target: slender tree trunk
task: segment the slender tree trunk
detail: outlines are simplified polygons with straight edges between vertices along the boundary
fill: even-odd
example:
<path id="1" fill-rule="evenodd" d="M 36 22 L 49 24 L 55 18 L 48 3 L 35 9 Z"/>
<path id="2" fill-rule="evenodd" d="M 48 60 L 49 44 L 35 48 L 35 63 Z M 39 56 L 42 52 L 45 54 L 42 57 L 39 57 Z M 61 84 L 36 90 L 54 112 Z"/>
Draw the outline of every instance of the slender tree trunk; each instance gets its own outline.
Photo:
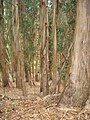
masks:
<path id="1" fill-rule="evenodd" d="M 70 74 L 70 82 L 67 87 L 64 93 L 62 98 L 62 102 L 64 102 L 66 104 L 74 106 L 79 106 L 81 107 L 85 104 L 89 97 L 90 91 L 90 0 L 78 0 L 77 9 L 77 13 L 76 26 L 74 42 L 74 51 L 73 51 L 71 67 Z"/>
<path id="2" fill-rule="evenodd" d="M 21 19 L 19 15 L 21 14 L 18 14 L 22 11 L 19 9 L 18 1 L 19 2 L 18 0 L 12 0 L 12 17 L 13 15 L 12 20 L 13 33 L 14 41 L 14 53 L 16 61 L 15 62 L 15 66 L 16 70 L 15 68 L 16 78 L 16 87 L 22 89 L 23 91 L 23 95 L 26 95 L 26 91 L 25 80 L 25 70 L 24 66 L 22 52 L 21 47 L 20 43 L 21 45 L 20 38 L 20 28 L 19 23 L 20 25 L 19 19 Z"/>
<path id="3" fill-rule="evenodd" d="M 27 46 L 27 41 L 25 35 L 24 38 L 23 43 L 24 55 L 24 61 L 25 73 L 26 82 L 29 82 L 29 68 L 28 63 L 27 52 L 27 48 L 26 50 Z"/>
<path id="4" fill-rule="evenodd" d="M 20 54 L 19 51 L 19 44 L 20 46 L 19 39 L 19 21 L 18 8 L 18 1 L 17 0 L 13 0 L 12 3 L 12 23 L 13 35 L 14 41 L 13 45 L 15 60 L 14 59 L 15 64 L 14 67 L 15 73 L 16 77 L 15 75 L 16 79 L 16 87 L 18 88 L 22 88 L 21 82 L 22 83 L 20 79 L 20 62 L 18 58 Z"/>
<path id="5" fill-rule="evenodd" d="M 38 52 L 36 52 L 36 66 L 35 70 L 36 68 L 35 73 L 35 81 L 39 81 L 39 80 L 38 76 L 39 78 L 38 73 Z"/>
<path id="6" fill-rule="evenodd" d="M 56 0 L 53 0 L 53 20 L 52 31 L 53 45 L 53 49 L 54 47 L 53 52 L 53 81 L 55 81 L 56 77 L 57 70 L 56 66 L 57 52 L 57 40 L 56 27 Z"/>
<path id="7" fill-rule="evenodd" d="M 32 59 L 31 63 L 32 69 L 31 68 L 32 72 L 32 82 L 34 86 L 35 84 L 35 75 L 34 62 L 34 53 L 32 53 L 31 59 Z"/>
<path id="8" fill-rule="evenodd" d="M 9 77 L 8 64 L 6 62 L 5 48 L 4 47 L 2 41 L 2 36 L 0 32 L 0 57 L 1 61 L 0 59 L 1 63 L 1 67 L 2 77 L 2 83 L 3 87 L 5 87 L 9 86 L 9 82 L 8 79 L 9 81 Z"/>
<path id="9" fill-rule="evenodd" d="M 43 0 L 40 0 L 40 12 L 39 10 L 40 14 L 40 31 L 39 29 L 40 40 L 42 41 L 42 31 L 43 27 L 42 29 L 43 16 Z M 43 88 L 42 73 L 42 43 L 41 44 L 40 57 L 40 63 L 41 61 L 40 66 L 40 71 L 41 75 L 40 84 L 40 92 L 44 91 L 42 90 Z"/>
<path id="10" fill-rule="evenodd" d="M 7 65 L 6 58 L 6 53 L 5 48 L 6 48 L 3 41 L 5 40 L 3 40 L 4 38 L 4 33 L 3 35 L 4 27 L 3 29 L 4 22 L 3 18 L 4 12 L 3 0 L 1 0 L 0 3 L 0 60 L 1 58 L 0 62 L 1 60 L 2 74 L 2 83 L 4 87 L 10 86 L 9 85 L 9 81 L 8 83 L 9 77 L 8 64 Z"/>
<path id="11" fill-rule="evenodd" d="M 52 32 L 53 46 L 53 77 L 51 86 L 50 91 L 50 93 L 55 93 L 56 89 L 56 85 L 57 75 L 57 68 L 56 64 L 57 60 L 57 36 L 56 29 L 57 25 L 56 18 L 56 12 L 57 4 L 57 0 L 53 0 L 53 17 L 52 21 L 53 19 L 52 24 Z M 58 17 L 58 16 L 57 15 L 57 17 Z"/>
<path id="12" fill-rule="evenodd" d="M 41 0 L 41 4 L 40 2 L 41 6 L 41 10 L 40 23 L 40 31 L 41 35 L 40 33 L 42 42 L 41 45 L 41 81 L 40 85 L 41 83 L 40 87 L 41 91 L 42 91 L 44 96 L 48 94 L 49 90 L 48 92 L 48 0 Z"/>
<path id="13" fill-rule="evenodd" d="M 16 81 L 16 87 L 18 88 L 22 88 L 22 82 L 20 78 L 20 56 L 21 52 L 20 47 L 19 32 L 19 16 L 18 12 L 19 14 L 18 9 L 18 1 L 17 0 L 13 0 L 12 3 L 12 24 L 13 30 L 14 44 L 13 42 L 14 46 L 13 44 L 14 48 L 13 46 L 14 50 L 15 62 L 14 68 L 15 66 L 14 71 L 15 69 Z"/>
<path id="14" fill-rule="evenodd" d="M 45 67 L 46 75 L 46 79 L 44 81 L 43 85 L 44 89 L 43 94 L 46 95 L 49 93 L 49 84 L 48 86 L 49 75 L 48 77 L 49 73 L 48 75 L 49 69 L 49 52 L 48 48 L 49 42 L 49 34 L 48 25 L 49 27 L 48 22 L 48 0 L 45 0 L 45 10 L 46 14 L 45 12 L 46 16 L 44 19 L 45 19 L 45 37 L 44 46 L 46 44 L 46 52 L 45 50 L 46 54 L 45 52 L 46 56 L 45 57 L 46 61 L 45 59 L 46 65 L 45 64 L 46 69 Z M 45 43 L 45 42 L 46 42 L 47 43 Z"/>
<path id="15" fill-rule="evenodd" d="M 56 5 L 57 5 L 56 10 L 56 31 L 57 29 L 56 33 L 57 39 L 57 44 L 59 41 L 59 36 L 60 32 L 59 34 L 60 22 L 60 0 L 57 0 Z M 61 77 L 58 83 L 58 93 L 60 90 L 61 79 Z M 59 79 L 58 77 L 57 79 Z M 58 76 L 59 76 L 59 75 L 58 74 Z"/>

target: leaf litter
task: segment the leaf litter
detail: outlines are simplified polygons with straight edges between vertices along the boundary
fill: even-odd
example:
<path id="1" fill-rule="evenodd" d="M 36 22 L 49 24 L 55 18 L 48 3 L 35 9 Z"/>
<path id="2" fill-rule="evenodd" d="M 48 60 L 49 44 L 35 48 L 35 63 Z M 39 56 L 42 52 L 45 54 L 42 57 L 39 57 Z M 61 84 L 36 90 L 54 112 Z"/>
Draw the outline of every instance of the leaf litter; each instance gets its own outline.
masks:
<path id="1" fill-rule="evenodd" d="M 90 120 L 90 110 L 89 108 L 85 108 L 81 110 L 78 108 L 68 108 L 63 105 L 59 104 L 61 105 L 56 106 L 56 102 L 57 102 L 59 98 L 59 94 L 51 95 L 47 95 L 49 96 L 43 97 L 39 92 L 39 87 L 38 83 L 37 85 L 32 87 L 27 84 L 27 89 L 28 95 L 29 96 L 25 97 L 22 95 L 22 91 L 15 88 L 5 88 L 5 93 L 3 93 L 3 89 L 1 87 L 0 90 L 0 120 Z"/>

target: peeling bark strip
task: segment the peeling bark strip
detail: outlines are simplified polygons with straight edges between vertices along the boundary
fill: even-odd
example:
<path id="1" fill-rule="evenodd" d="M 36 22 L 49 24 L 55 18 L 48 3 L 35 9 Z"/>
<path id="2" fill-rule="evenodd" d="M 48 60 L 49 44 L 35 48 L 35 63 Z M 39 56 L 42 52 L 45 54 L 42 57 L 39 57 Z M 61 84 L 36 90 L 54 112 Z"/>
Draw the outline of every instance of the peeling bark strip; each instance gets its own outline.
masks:
<path id="1" fill-rule="evenodd" d="M 62 102 L 71 106 L 76 106 L 80 107 L 84 106 L 89 97 L 90 91 L 90 1 L 88 0 L 79 0 L 77 6 L 77 12 L 76 27 L 75 34 L 74 45 L 74 49 L 73 53 L 71 66 L 70 73 L 70 84 L 65 91 L 64 96 L 63 94 Z"/>

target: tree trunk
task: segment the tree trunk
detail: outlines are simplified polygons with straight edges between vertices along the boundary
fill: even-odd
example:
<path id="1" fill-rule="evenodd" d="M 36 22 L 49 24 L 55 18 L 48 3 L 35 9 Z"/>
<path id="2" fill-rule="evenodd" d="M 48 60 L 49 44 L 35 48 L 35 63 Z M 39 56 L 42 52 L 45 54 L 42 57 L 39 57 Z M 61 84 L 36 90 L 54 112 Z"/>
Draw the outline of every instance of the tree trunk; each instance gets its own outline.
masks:
<path id="1" fill-rule="evenodd" d="M 2 83 L 3 87 L 5 87 L 9 86 L 9 82 L 8 79 L 9 81 L 9 77 L 8 64 L 6 62 L 5 48 L 3 46 L 2 40 L 2 36 L 0 32 L 0 59 L 1 65 L 2 79 Z"/>
<path id="2" fill-rule="evenodd" d="M 22 81 L 20 79 L 20 59 L 19 61 L 20 57 L 19 55 L 21 54 L 19 52 L 20 48 L 19 50 L 20 45 L 19 40 L 19 21 L 18 6 L 18 1 L 17 0 L 13 0 L 12 3 L 12 25 L 13 33 L 14 43 L 13 41 L 14 54 L 13 54 L 15 57 L 14 62 L 15 60 L 15 66 L 14 64 L 15 69 L 14 67 L 16 78 L 16 87 L 18 88 L 22 88 L 22 83 L 21 85 Z"/>
<path id="3" fill-rule="evenodd" d="M 62 102 L 63 102 L 69 105 L 74 106 L 81 106 L 85 105 L 85 104 L 88 99 L 90 92 L 90 0 L 79 0 L 77 6 L 77 13 L 76 26 L 74 42 L 74 51 L 73 51 L 71 67 L 70 72 L 70 83 L 67 87 L 64 93 L 62 98 Z"/>
<path id="4" fill-rule="evenodd" d="M 56 27 L 56 0 L 53 0 L 53 21 L 52 25 L 53 23 L 52 27 L 52 31 L 53 45 L 53 82 L 55 82 L 57 70 L 56 66 L 57 52 L 57 40 Z"/>
<path id="5" fill-rule="evenodd" d="M 48 0 L 41 0 L 41 4 L 40 2 L 41 6 L 41 10 L 40 23 L 40 37 L 42 42 L 41 45 L 41 79 L 40 88 L 43 93 L 44 96 L 48 94 L 49 90 L 48 92 L 48 73 L 47 75 L 48 71 Z"/>
<path id="6" fill-rule="evenodd" d="M 5 52 L 6 45 L 5 47 L 3 40 L 4 42 L 3 38 L 4 40 L 4 33 L 3 35 L 4 30 L 4 26 L 3 28 L 4 22 L 3 17 L 4 11 L 3 0 L 1 0 L 0 3 L 0 59 L 1 65 L 2 77 L 2 81 L 3 87 L 5 87 L 9 86 L 9 81 L 8 83 L 9 77 L 8 64 L 7 65 L 6 58 L 6 50 Z"/>
<path id="7" fill-rule="evenodd" d="M 36 65 L 35 70 L 36 68 L 35 73 L 35 81 L 39 82 L 37 81 L 39 81 L 38 74 L 38 51 L 36 51 Z"/>
<path id="8" fill-rule="evenodd" d="M 15 64 L 16 70 L 15 68 L 16 80 L 16 87 L 22 89 L 24 97 L 25 95 L 26 97 L 26 92 L 25 77 L 25 71 L 23 59 L 21 46 L 20 35 L 20 25 L 18 24 L 20 24 L 19 20 L 20 22 L 19 17 L 21 19 L 19 15 L 21 15 L 18 13 L 22 12 L 20 8 L 19 10 L 19 4 L 18 6 L 19 1 L 17 0 L 13 0 L 12 3 L 12 16 L 13 14 L 12 21 L 13 34 L 14 40 L 14 50 L 15 60 Z"/>
<path id="9" fill-rule="evenodd" d="M 60 1 L 54 0 L 53 1 L 53 17 L 52 21 L 53 19 L 52 24 L 52 32 L 53 46 L 53 78 L 52 83 L 50 89 L 50 93 L 55 93 L 56 91 L 56 87 L 57 73 L 57 68 L 56 64 L 57 58 L 57 37 L 56 28 L 58 25 L 58 19 L 56 22 L 56 9 L 58 5 L 57 1 L 58 2 Z M 57 20 L 59 16 L 58 15 L 57 13 Z M 58 12 L 58 11 L 57 10 L 57 12 Z"/>

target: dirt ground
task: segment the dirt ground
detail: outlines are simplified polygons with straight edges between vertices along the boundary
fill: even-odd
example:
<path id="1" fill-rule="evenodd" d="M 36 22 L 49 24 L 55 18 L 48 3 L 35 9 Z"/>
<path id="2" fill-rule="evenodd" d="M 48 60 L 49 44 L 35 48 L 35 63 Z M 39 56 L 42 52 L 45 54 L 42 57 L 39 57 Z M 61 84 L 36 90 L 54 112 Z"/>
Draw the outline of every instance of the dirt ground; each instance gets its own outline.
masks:
<path id="1" fill-rule="evenodd" d="M 85 108 L 82 110 L 81 110 L 78 108 L 68 108 L 63 105 L 56 106 L 57 102 L 59 98 L 59 95 L 55 94 L 56 95 L 49 95 L 45 97 L 41 97 L 43 96 L 39 93 L 39 85 L 37 82 L 36 86 L 30 87 L 26 82 L 27 88 L 27 97 L 23 97 L 22 95 L 22 91 L 15 88 L 4 88 L 6 89 L 0 88 L 0 120 L 90 120 L 90 110 L 89 108 Z"/>

